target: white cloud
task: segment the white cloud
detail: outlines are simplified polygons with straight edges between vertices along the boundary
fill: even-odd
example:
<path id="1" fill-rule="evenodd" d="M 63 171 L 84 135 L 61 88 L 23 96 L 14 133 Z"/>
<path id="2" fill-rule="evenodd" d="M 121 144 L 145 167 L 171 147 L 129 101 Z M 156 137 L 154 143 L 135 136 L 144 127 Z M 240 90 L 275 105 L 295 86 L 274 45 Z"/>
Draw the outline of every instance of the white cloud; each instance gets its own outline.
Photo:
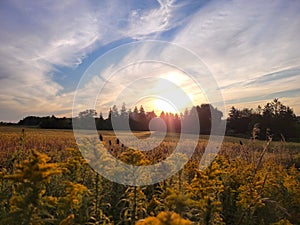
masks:
<path id="1" fill-rule="evenodd" d="M 186 107 L 190 107 L 199 102 L 193 102 L 193 98 L 188 101 L 187 97 L 194 97 L 198 99 L 204 97 L 195 84 L 191 78 L 178 69 L 160 62 L 150 61 L 152 62 L 138 62 L 139 57 L 138 56 L 140 51 L 137 51 L 136 57 L 129 57 L 133 61 L 137 60 L 137 63 L 133 64 L 127 64 L 126 57 L 116 65 L 107 67 L 100 75 L 94 74 L 92 73 L 93 69 L 89 70 L 92 72 L 85 75 L 89 79 L 84 79 L 83 83 L 81 83 L 76 95 L 76 104 L 74 115 L 87 108 L 95 108 L 102 111 L 105 116 L 109 109 L 113 105 L 121 106 L 124 101 L 128 107 L 132 109 L 136 106 L 144 105 L 147 111 L 155 108 L 148 108 L 154 106 L 153 98 L 158 97 L 162 99 L 166 99 L 172 102 L 172 104 L 176 105 L 179 111 L 183 112 Z M 125 67 L 121 66 L 125 63 Z M 176 80 L 174 80 L 174 76 L 176 76 Z"/>
<path id="2" fill-rule="evenodd" d="M 161 34 L 173 28 L 179 28 L 172 31 L 173 41 L 195 52 L 208 67 L 221 87 L 225 87 L 222 91 L 225 98 L 230 101 L 255 95 L 267 95 L 271 93 L 295 89 L 300 80 L 298 76 L 280 78 L 260 85 L 259 78 L 273 72 L 287 70 L 298 67 L 300 60 L 300 45 L 298 44 L 300 35 L 300 3 L 296 1 L 277 0 L 273 1 L 213 1 L 200 8 L 196 14 L 181 10 L 189 5 L 194 6 L 196 2 L 181 3 L 171 0 L 146 1 L 142 3 L 138 1 L 104 1 L 98 2 L 77 0 L 58 2 L 52 1 L 32 2 L 15 0 L 10 2 L 2 3 L 0 10 L 0 27 L 1 31 L 0 42 L 0 75 L 1 85 L 0 98 L 1 120 L 17 120 L 24 114 L 65 112 L 71 109 L 74 92 L 64 93 L 64 85 L 57 83 L 55 69 L 57 65 L 76 68 L 89 53 L 104 45 L 123 38 L 144 39 L 159 39 Z M 114 83 L 114 87 L 122 87 L 122 81 L 126 81 L 126 76 Z M 103 100 L 103 104 L 108 105 L 112 100 L 108 94 Z M 249 85 L 248 80 L 257 81 L 257 84 Z M 148 54 L 146 48 L 139 54 Z M 295 107 L 299 113 L 300 107 L 298 103 Z M 138 57 L 128 54 L 127 57 Z M 97 87 L 98 80 L 93 83 Z M 288 101 L 295 103 L 296 96 L 293 101 Z"/>
<path id="3" fill-rule="evenodd" d="M 132 38 L 139 39 L 150 34 L 159 34 L 159 32 L 165 31 L 176 25 L 173 23 L 169 23 L 172 16 L 171 9 L 173 2 L 172 0 L 158 0 L 160 7 L 149 10 L 139 10 L 141 9 L 132 10 L 129 15 L 128 22 L 129 23 L 128 30 L 125 30 L 125 36 L 131 36 Z"/>
<path id="4" fill-rule="evenodd" d="M 1 34 L 0 39 L 0 52 L 1 58 L 0 63 L 1 95 L 0 102 L 1 108 L 5 109 L 5 113 L 1 115 L 3 120 L 16 120 L 21 115 L 17 111 L 32 113 L 46 111 L 52 112 L 59 111 L 63 101 L 67 105 L 72 97 L 72 93 L 61 95 L 64 87 L 55 81 L 55 66 L 77 67 L 85 56 L 100 46 L 122 38 L 129 37 L 146 36 L 147 34 L 167 29 L 168 19 L 168 6 L 161 4 L 158 8 L 144 9 L 138 18 L 128 17 L 128 10 L 133 12 L 134 5 L 127 5 L 120 1 L 104 1 L 98 2 L 73 0 L 61 2 L 45 1 L 41 2 L 13 1 L 2 3 L 0 21 Z M 127 20 L 125 27 L 121 20 Z M 141 32 L 140 25 L 146 28 Z M 71 109 L 71 105 L 67 106 Z"/>
<path id="5" fill-rule="evenodd" d="M 285 1 L 277 0 L 275 1 L 215 1 L 193 16 L 186 27 L 182 31 L 178 33 L 174 41 L 195 52 L 205 62 L 212 73 L 215 77 L 220 86 L 235 87 L 222 89 L 225 100 L 240 99 L 246 96 L 248 97 L 293 89 L 300 81 L 300 75 L 292 77 L 286 77 L 260 85 L 259 83 L 252 86 L 244 86 L 248 80 L 257 79 L 267 74 L 278 71 L 300 66 L 300 47 L 299 43 L 300 31 L 300 16 L 299 12 L 300 8 L 300 3 L 297 1 Z"/>

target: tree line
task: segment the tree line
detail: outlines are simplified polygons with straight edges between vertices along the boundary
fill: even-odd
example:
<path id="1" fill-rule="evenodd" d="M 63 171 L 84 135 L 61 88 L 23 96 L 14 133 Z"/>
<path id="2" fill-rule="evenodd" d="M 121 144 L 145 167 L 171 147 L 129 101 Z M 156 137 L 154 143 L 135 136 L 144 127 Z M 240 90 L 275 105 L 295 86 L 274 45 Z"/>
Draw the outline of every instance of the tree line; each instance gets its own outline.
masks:
<path id="1" fill-rule="evenodd" d="M 132 110 L 127 108 L 124 102 L 120 109 L 115 105 L 109 110 L 107 118 L 104 118 L 102 113 L 98 114 L 95 109 L 88 109 L 79 113 L 76 118 L 58 118 L 54 116 L 41 117 L 31 116 L 25 118 L 19 121 L 18 125 L 31 126 L 37 126 L 41 128 L 56 129 L 72 129 L 72 120 L 79 124 L 82 129 L 92 129 L 96 127 L 99 130 L 122 130 L 143 131 L 149 131 L 149 124 L 153 130 L 163 131 L 164 129 L 169 132 L 179 132 L 198 133 L 199 130 L 196 124 L 200 124 L 200 134 L 211 134 L 212 119 L 220 125 L 224 122 L 222 119 L 223 113 L 210 104 L 203 104 L 194 106 L 190 109 L 186 109 L 183 113 L 177 114 L 162 111 L 158 116 L 154 111 L 146 112 L 143 106 L 136 107 Z M 245 109 L 238 109 L 234 106 L 230 109 L 227 120 L 226 135 L 238 136 L 249 138 L 267 139 L 270 135 L 275 139 L 298 140 L 300 135 L 300 124 L 298 119 L 291 108 L 281 103 L 278 99 L 268 102 L 264 107 L 259 106 L 255 109 L 243 108 Z M 86 123 L 91 119 L 96 122 L 91 127 L 91 123 Z M 160 119 L 153 121 L 151 119 Z M 218 134 L 218 131 L 214 133 Z"/>
<path id="2" fill-rule="evenodd" d="M 98 115 L 95 109 L 88 109 L 79 113 L 79 115 L 75 118 L 58 118 L 54 116 L 41 117 L 31 116 L 25 118 L 19 121 L 18 125 L 31 126 L 37 126 L 41 128 L 56 129 L 72 129 L 72 119 L 81 129 L 92 129 L 96 127 L 99 130 L 114 130 L 150 131 L 150 127 L 154 130 L 158 131 L 177 132 L 177 133 L 182 131 L 190 133 L 199 132 L 198 128 L 195 124 L 200 124 L 200 133 L 203 134 L 210 134 L 211 130 L 211 122 L 213 118 L 216 122 L 216 124 L 221 124 L 223 113 L 209 104 L 203 104 L 200 106 L 195 106 L 190 109 L 186 109 L 184 113 L 176 114 L 162 111 L 158 117 L 154 111 L 146 112 L 142 105 L 141 105 L 139 109 L 135 106 L 133 110 L 129 109 L 126 109 L 125 102 L 119 110 L 115 104 L 109 111 L 106 119 L 101 112 L 98 117 Z M 151 125 L 151 121 L 155 118 L 160 120 L 154 120 Z M 91 120 L 96 123 L 90 123 Z"/>
<path id="3" fill-rule="evenodd" d="M 252 138 L 265 139 L 271 137 L 275 140 L 295 140 L 299 141 L 300 131 L 300 124 L 299 117 L 296 117 L 292 109 L 288 106 L 286 106 L 282 103 L 277 98 L 272 101 L 267 103 L 264 107 L 259 106 L 255 109 L 245 108 L 241 110 L 234 107 L 234 106 L 230 109 L 229 114 L 227 121 L 227 134 L 230 135 L 247 135 L 247 136 L 251 135 Z"/>

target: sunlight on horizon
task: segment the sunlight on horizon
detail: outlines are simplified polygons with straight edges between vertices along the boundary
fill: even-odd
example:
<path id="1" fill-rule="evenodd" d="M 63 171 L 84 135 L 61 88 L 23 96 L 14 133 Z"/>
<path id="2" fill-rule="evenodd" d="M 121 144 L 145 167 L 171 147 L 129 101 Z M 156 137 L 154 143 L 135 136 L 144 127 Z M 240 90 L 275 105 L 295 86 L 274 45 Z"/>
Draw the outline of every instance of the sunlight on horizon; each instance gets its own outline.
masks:
<path id="1" fill-rule="evenodd" d="M 97 112 L 100 108 L 104 116 L 115 104 L 120 111 L 123 103 L 125 103 L 126 109 L 133 111 L 136 106 L 138 111 L 142 105 L 146 113 L 149 112 L 154 111 L 157 116 L 159 116 L 161 112 L 177 114 L 183 113 L 187 109 L 191 109 L 193 106 L 200 105 L 207 102 L 206 96 L 199 84 L 198 84 L 187 74 L 177 69 L 164 64 L 150 62 L 146 63 L 140 63 L 136 65 L 131 65 L 123 68 L 119 71 L 109 78 L 109 82 L 106 82 L 103 87 L 97 98 Z M 121 75 L 126 77 L 126 80 L 119 81 Z M 117 96 L 112 99 L 112 90 L 114 90 L 113 96 Z"/>
<path id="2" fill-rule="evenodd" d="M 162 111 L 170 113 L 177 114 L 175 113 L 179 114 L 178 109 L 167 101 L 165 101 L 161 99 L 155 99 L 153 103 L 154 107 L 154 111 L 158 113 L 159 112 L 161 113 Z"/>

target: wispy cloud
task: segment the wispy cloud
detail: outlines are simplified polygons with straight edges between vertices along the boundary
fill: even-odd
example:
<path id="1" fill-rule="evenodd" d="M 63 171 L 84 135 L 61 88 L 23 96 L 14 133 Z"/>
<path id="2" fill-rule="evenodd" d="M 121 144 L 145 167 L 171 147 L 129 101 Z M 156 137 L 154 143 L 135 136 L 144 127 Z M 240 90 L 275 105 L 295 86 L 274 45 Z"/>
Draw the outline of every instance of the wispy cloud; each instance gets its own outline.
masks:
<path id="1" fill-rule="evenodd" d="M 250 105 L 263 97 L 262 101 L 275 97 L 282 97 L 288 102 L 294 104 L 296 113 L 300 114 L 300 97 L 296 96 L 299 81 L 300 51 L 299 39 L 300 35 L 300 3 L 296 1 L 277 0 L 273 1 L 246 1 L 242 0 L 224 1 L 175 1 L 171 0 L 145 1 L 132 0 L 126 1 L 84 1 L 76 0 L 60 2 L 56 1 L 44 1 L 38 2 L 13 0 L 0 2 L 0 27 L 1 31 L 0 40 L 0 78 L 1 82 L 0 100 L 1 120 L 17 120 L 27 114 L 56 114 L 71 111 L 74 92 L 66 92 L 64 82 L 57 83 L 55 77 L 59 74 L 56 70 L 57 66 L 72 68 L 75 70 L 82 65 L 83 60 L 88 61 L 90 55 L 100 48 L 113 42 L 127 38 L 133 40 L 161 39 L 174 42 L 192 51 L 201 58 L 214 76 L 227 103 Z M 120 88 L 128 77 L 122 75 L 113 83 L 113 88 Z M 112 103 L 111 95 L 107 94 L 103 99 L 103 105 L 107 106 Z M 93 89 L 106 78 L 102 73 L 93 84 Z M 168 75 L 168 71 L 162 68 L 152 68 L 154 72 Z M 182 86 L 188 88 L 190 82 L 182 81 Z M 121 56 L 120 60 L 134 56 L 128 55 Z M 145 49 L 139 54 L 144 54 L 149 50 Z M 195 97 L 200 98 L 202 93 Z"/>
<path id="2" fill-rule="evenodd" d="M 253 95 L 253 101 L 257 95 L 264 95 L 266 99 L 273 96 L 277 93 L 280 98 L 280 91 L 284 92 L 291 89 L 295 89 L 300 80 L 298 70 L 300 63 L 300 47 L 299 43 L 300 30 L 298 29 L 300 25 L 300 3 L 296 1 L 276 1 L 214 1 L 209 4 L 202 10 L 195 14 L 184 29 L 178 33 L 174 41 L 192 50 L 201 57 L 217 80 L 226 101 L 238 101 L 244 99 L 242 102 L 247 105 Z M 299 114 L 300 109 L 296 108 Z"/>
<path id="3" fill-rule="evenodd" d="M 64 87 L 54 81 L 55 66 L 77 67 L 88 54 L 93 52 L 97 48 L 113 41 L 128 37 L 141 37 L 168 28 L 168 8 L 170 4 L 160 2 L 156 7 L 146 8 L 142 10 L 134 9 L 134 2 L 125 5 L 123 1 L 104 1 L 98 2 L 73 0 L 61 2 L 46 1 L 40 2 L 16 1 L 2 2 L 0 9 L 0 22 L 1 34 L 0 38 L 1 100 L 2 120 L 13 120 L 20 115 L 17 111 L 32 113 L 40 113 L 43 106 L 50 113 L 59 111 L 63 101 L 71 109 L 70 103 L 72 99 L 72 94 L 60 95 Z M 142 27 L 148 29 L 140 29 Z"/>
<path id="4" fill-rule="evenodd" d="M 74 115 L 86 108 L 95 108 L 102 111 L 105 115 L 114 104 L 120 107 L 124 101 L 129 109 L 135 106 L 144 105 L 146 110 L 153 110 L 153 104 L 145 104 L 151 102 L 151 98 L 167 99 L 175 105 L 179 112 L 183 112 L 186 107 L 190 107 L 198 103 L 195 99 L 204 99 L 203 93 L 199 92 L 199 88 L 193 82 L 184 72 L 170 65 L 157 61 L 153 61 L 139 62 L 141 50 L 131 52 L 136 56 L 126 57 L 117 64 L 106 68 L 98 74 L 93 73 L 94 69 L 91 69 L 86 75 L 87 79 L 83 80 L 80 87 L 77 89 L 76 100 L 76 105 Z M 126 61 L 129 59 L 137 62 L 131 64 Z M 127 66 L 123 67 L 124 63 Z M 156 51 L 155 53 L 161 53 Z"/>
<path id="5" fill-rule="evenodd" d="M 251 81 L 248 81 L 245 86 L 259 84 L 266 85 L 271 82 L 277 81 L 276 82 L 283 80 L 287 78 L 293 78 L 295 77 L 299 79 L 300 77 L 300 68 L 298 67 L 295 68 L 287 69 L 270 73 L 257 78 Z"/>
<path id="6" fill-rule="evenodd" d="M 135 9 L 129 12 L 128 20 L 126 17 L 126 22 L 128 26 L 128 29 L 124 31 L 124 35 L 131 37 L 135 39 L 140 39 L 151 34 L 156 35 L 160 32 L 166 31 L 171 28 L 174 24 L 170 22 L 171 16 L 170 8 L 173 2 L 172 0 L 158 0 L 159 6 L 158 8 L 148 9 Z"/>

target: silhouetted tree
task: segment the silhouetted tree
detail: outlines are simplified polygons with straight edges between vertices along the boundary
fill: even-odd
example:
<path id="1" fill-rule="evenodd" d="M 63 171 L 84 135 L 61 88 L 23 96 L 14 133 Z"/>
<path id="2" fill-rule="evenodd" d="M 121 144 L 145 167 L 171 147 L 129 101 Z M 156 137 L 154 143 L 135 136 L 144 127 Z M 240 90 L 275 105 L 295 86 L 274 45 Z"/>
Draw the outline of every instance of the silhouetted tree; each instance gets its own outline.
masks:
<path id="1" fill-rule="evenodd" d="M 123 102 L 122 107 L 120 111 L 120 116 L 124 118 L 127 118 L 128 116 L 128 114 L 125 103 L 124 104 Z"/>
<path id="2" fill-rule="evenodd" d="M 117 106 L 115 105 L 114 104 L 112 108 L 112 112 L 111 116 L 114 117 L 118 117 L 119 116 L 119 112 Z"/>
<path id="3" fill-rule="evenodd" d="M 249 125 L 251 121 L 251 118 L 253 113 L 252 109 L 244 108 L 243 110 L 239 110 L 234 107 L 232 107 L 229 113 L 228 126 L 228 128 L 233 130 L 238 133 L 246 133 L 250 130 Z"/>
<path id="4" fill-rule="evenodd" d="M 274 138 L 278 139 L 283 138 L 289 138 L 295 136 L 296 132 L 296 116 L 293 112 L 293 110 L 289 107 L 284 105 L 276 98 L 271 102 L 266 104 L 263 110 L 262 120 L 262 124 L 264 128 L 264 132 L 265 131 L 269 130 L 274 137 Z"/>
<path id="5" fill-rule="evenodd" d="M 78 118 L 91 118 L 91 117 L 95 118 L 97 115 L 97 113 L 95 109 L 90 109 L 80 112 L 78 116 L 80 117 Z"/>
<path id="6" fill-rule="evenodd" d="M 274 99 L 272 102 L 268 102 L 263 109 L 260 105 L 255 111 L 251 109 L 246 108 L 242 110 L 239 110 L 234 107 L 231 108 L 227 122 L 228 122 L 227 127 L 235 134 L 247 134 L 252 136 L 255 134 L 256 137 L 263 139 L 267 138 L 269 135 L 273 136 L 273 139 L 278 139 L 294 137 L 296 136 L 296 117 L 291 108 L 282 104 L 278 99 Z"/>

